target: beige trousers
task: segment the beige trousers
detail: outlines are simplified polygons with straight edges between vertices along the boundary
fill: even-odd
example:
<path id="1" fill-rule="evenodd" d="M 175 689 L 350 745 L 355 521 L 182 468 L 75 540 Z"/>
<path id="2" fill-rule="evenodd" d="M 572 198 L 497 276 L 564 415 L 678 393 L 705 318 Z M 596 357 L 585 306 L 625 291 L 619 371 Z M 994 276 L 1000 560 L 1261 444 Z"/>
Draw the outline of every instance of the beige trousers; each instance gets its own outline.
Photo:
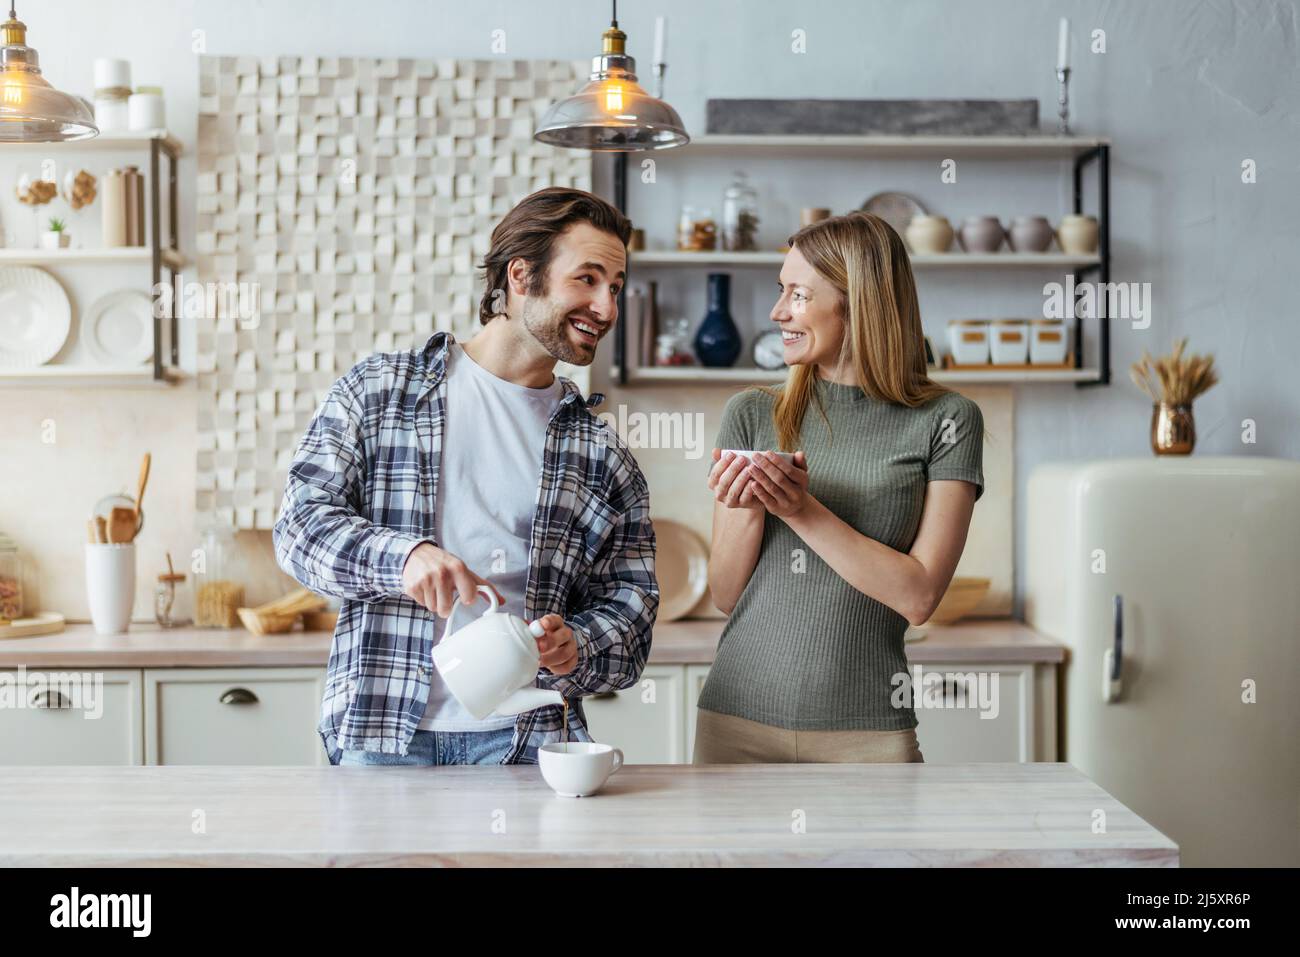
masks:
<path id="1" fill-rule="evenodd" d="M 794 731 L 764 724 L 739 717 L 698 708 L 692 764 L 781 763 L 893 763 L 924 762 L 914 729 L 887 731 L 862 730 L 826 731 Z"/>

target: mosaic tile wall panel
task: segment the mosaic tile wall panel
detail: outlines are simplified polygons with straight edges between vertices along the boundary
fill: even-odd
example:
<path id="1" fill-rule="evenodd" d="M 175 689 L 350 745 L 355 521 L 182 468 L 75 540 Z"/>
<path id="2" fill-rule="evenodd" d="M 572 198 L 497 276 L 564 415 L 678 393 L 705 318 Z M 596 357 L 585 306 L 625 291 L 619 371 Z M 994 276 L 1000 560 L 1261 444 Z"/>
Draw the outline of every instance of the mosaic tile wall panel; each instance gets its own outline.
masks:
<path id="1" fill-rule="evenodd" d="M 367 354 L 414 347 L 436 330 L 450 330 L 463 339 L 476 330 L 481 284 L 476 266 L 487 249 L 492 228 L 515 202 L 549 184 L 591 189 L 591 154 L 552 148 L 531 140 L 535 122 L 553 101 L 571 94 L 585 74 L 585 64 L 567 61 L 366 59 L 293 57 L 202 57 L 200 71 L 196 262 L 203 298 L 184 291 L 197 338 L 199 406 L 196 507 L 200 524 L 215 520 L 240 529 L 272 528 L 292 455 L 314 410 L 335 379 Z M 557 370 L 589 390 L 589 369 L 562 366 Z"/>

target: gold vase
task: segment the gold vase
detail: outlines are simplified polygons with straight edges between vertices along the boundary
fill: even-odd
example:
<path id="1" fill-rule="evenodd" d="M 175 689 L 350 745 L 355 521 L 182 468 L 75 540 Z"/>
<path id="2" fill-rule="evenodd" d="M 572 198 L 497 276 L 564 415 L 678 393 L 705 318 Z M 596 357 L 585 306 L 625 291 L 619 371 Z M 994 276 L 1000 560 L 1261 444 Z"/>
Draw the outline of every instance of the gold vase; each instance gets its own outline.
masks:
<path id="1" fill-rule="evenodd" d="M 1195 442 L 1195 427 L 1191 404 L 1181 404 L 1175 405 L 1164 402 L 1153 404 L 1153 413 L 1151 423 L 1151 445 L 1155 455 L 1186 455 L 1192 452 Z"/>

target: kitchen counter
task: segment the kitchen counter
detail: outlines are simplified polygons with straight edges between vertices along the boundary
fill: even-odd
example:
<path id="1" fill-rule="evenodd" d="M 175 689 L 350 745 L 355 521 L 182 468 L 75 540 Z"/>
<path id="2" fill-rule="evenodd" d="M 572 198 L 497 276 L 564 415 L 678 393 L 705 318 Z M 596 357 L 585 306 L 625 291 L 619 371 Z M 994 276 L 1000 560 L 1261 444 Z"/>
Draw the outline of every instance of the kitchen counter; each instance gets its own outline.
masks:
<path id="1" fill-rule="evenodd" d="M 71 624 L 61 633 L 0 641 L 0 668 L 117 668 L 327 666 L 332 637 L 331 632 L 293 632 L 281 635 L 256 636 L 244 630 L 186 629 L 163 630 L 152 624 L 133 624 L 128 635 L 98 636 L 89 624 Z M 1065 647 L 1042 636 L 1017 620 L 1007 619 L 972 619 L 950 626 L 925 626 L 915 631 L 926 633 L 922 640 L 907 643 L 906 650 L 910 662 L 1057 663 L 1065 659 Z M 725 619 L 697 619 L 662 623 L 655 627 L 649 664 L 711 664 Z"/>
<path id="2" fill-rule="evenodd" d="M 322 768 L 248 767 L 7 767 L 0 797 L 0 866 L 467 866 L 535 865 L 1132 866 L 1178 867 L 1179 847 L 1068 764 L 799 764 L 699 766 L 627 765 L 595 797 L 562 799 L 548 789 L 535 766 Z M 195 811 L 203 811 L 204 834 L 192 832 Z M 1092 830 L 1099 810 L 1105 812 L 1105 833 Z"/>

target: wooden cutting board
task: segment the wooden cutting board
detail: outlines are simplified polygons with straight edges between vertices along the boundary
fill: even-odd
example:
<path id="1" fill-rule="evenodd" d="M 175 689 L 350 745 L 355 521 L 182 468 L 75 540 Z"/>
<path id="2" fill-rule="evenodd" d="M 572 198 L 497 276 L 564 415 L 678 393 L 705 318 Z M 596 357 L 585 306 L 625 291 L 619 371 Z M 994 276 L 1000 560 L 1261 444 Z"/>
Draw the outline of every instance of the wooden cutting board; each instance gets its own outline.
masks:
<path id="1" fill-rule="evenodd" d="M 6 625 L 0 625 L 0 639 L 26 637 L 43 634 L 61 632 L 65 627 L 65 620 L 61 614 L 50 612 L 41 612 L 36 615 L 12 620 L 12 624 Z"/>

